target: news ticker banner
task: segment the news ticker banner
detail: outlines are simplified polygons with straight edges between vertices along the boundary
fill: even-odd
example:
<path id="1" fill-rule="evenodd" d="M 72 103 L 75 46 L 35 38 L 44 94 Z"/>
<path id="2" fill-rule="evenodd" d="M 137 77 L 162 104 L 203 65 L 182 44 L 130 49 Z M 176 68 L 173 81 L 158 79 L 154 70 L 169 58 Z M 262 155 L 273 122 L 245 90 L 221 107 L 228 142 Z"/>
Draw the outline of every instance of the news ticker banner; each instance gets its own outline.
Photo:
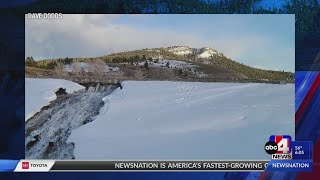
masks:
<path id="1" fill-rule="evenodd" d="M 0 171 L 7 172 L 59 172 L 64 171 L 68 172 L 77 171 L 294 171 L 298 172 L 305 171 L 312 171 L 312 160 L 274 160 L 271 165 L 269 161 L 84 161 L 72 160 L 68 161 L 64 160 L 20 160 L 16 161 L 4 160 L 0 160 Z"/>
<path id="2" fill-rule="evenodd" d="M 71 171 L 282 171 L 305 172 L 312 171 L 313 167 L 312 154 L 312 141 L 292 141 L 291 137 L 287 135 L 273 135 L 269 137 L 269 141 L 264 145 L 265 152 L 271 155 L 271 161 L 250 161 L 246 160 L 242 161 L 94 161 L 64 160 L 0 160 L 0 171 L 11 172 L 38 172 Z"/>

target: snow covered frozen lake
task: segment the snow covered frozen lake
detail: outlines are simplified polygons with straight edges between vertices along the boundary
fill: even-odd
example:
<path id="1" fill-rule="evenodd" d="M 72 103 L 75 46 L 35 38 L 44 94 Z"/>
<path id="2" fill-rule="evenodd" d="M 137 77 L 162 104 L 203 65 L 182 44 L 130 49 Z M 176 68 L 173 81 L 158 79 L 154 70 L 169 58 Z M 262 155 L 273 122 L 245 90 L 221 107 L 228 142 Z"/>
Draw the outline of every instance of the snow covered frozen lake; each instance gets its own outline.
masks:
<path id="1" fill-rule="evenodd" d="M 75 143 L 74 155 L 76 159 L 99 160 L 190 160 L 263 159 L 270 159 L 269 155 L 264 152 L 264 145 L 271 134 L 288 134 L 294 138 L 294 84 L 287 84 L 283 85 L 275 84 L 212 83 L 190 82 L 144 81 L 126 81 L 122 83 L 123 89 L 118 88 L 110 95 L 103 98 L 105 103 L 96 119 L 92 122 L 73 130 L 68 140 Z"/>

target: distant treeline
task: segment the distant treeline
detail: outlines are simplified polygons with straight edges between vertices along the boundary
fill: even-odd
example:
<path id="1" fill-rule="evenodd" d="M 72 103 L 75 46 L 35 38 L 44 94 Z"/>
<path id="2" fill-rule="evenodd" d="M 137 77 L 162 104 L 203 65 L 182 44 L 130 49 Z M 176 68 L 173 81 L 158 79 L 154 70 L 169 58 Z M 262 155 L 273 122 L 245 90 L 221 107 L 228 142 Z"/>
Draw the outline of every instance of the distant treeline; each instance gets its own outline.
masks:
<path id="1" fill-rule="evenodd" d="M 270 9 L 260 8 L 253 8 L 255 3 L 256 3 L 262 0 L 220 0 L 216 1 L 198 0 L 38 0 L 29 4 L 7 9 L 9 11 L 23 14 L 31 12 L 50 12 L 73 13 L 114 13 L 118 14 L 137 13 L 169 13 L 176 14 L 180 13 L 211 14 L 233 14 L 237 13 L 244 14 L 292 14 L 296 14 L 296 31 L 319 32 L 320 30 L 320 14 L 318 0 L 287 0 L 283 8 L 279 9 L 275 7 Z"/>
<path id="2" fill-rule="evenodd" d="M 64 58 L 52 59 L 37 61 L 36 62 L 32 56 L 31 57 L 27 57 L 25 61 L 25 65 L 29 67 L 34 67 L 44 69 L 50 70 L 54 70 L 57 67 L 59 63 L 64 65 L 69 64 L 73 62 L 74 62 L 73 58 L 67 58 L 69 57 Z"/>
<path id="3" fill-rule="evenodd" d="M 213 65 L 230 70 L 244 75 L 249 79 L 267 80 L 272 81 L 278 81 L 285 80 L 283 81 L 293 82 L 294 80 L 294 73 L 290 72 L 280 71 L 269 70 L 265 70 L 257 68 L 254 68 L 243 64 L 232 60 L 226 57 L 222 57 L 216 56 L 218 57 L 214 57 L 212 65 Z"/>
<path id="4" fill-rule="evenodd" d="M 164 49 L 166 48 L 159 48 L 151 50 L 146 49 L 130 51 L 125 52 L 115 53 L 108 55 L 99 57 L 85 58 L 80 57 L 74 58 L 68 58 L 70 57 L 62 58 L 58 58 L 39 60 L 35 61 L 32 57 L 27 57 L 26 60 L 26 66 L 41 68 L 46 69 L 54 69 L 57 64 L 69 64 L 73 62 L 86 62 L 93 63 L 97 60 L 102 60 L 107 63 L 121 63 L 125 62 L 130 63 L 134 63 L 148 60 L 152 60 L 156 58 L 153 57 L 161 57 L 167 59 L 182 60 L 186 60 L 186 56 L 179 56 Z"/>
<path id="5" fill-rule="evenodd" d="M 128 63 L 133 65 L 139 62 L 144 62 L 157 61 L 161 59 L 177 60 L 193 62 L 202 62 L 202 59 L 195 58 L 195 55 L 193 54 L 182 56 L 174 54 L 168 51 L 163 48 L 159 48 L 155 49 L 147 49 L 116 53 L 104 56 L 91 58 L 63 58 L 51 59 L 36 61 L 31 57 L 26 58 L 26 66 L 35 67 L 45 69 L 49 69 L 53 70 L 56 66 L 60 65 L 64 65 L 77 62 L 81 62 L 94 63 L 102 60 L 106 63 Z M 227 71 L 231 71 L 245 75 L 249 79 L 267 80 L 280 81 L 278 80 L 293 81 L 294 79 L 294 74 L 290 72 L 268 70 L 264 70 L 256 68 L 251 67 L 238 62 L 232 60 L 224 56 L 213 55 L 209 60 L 209 64 L 203 64 L 203 66 L 208 66 L 214 68 L 216 67 L 224 69 Z"/>

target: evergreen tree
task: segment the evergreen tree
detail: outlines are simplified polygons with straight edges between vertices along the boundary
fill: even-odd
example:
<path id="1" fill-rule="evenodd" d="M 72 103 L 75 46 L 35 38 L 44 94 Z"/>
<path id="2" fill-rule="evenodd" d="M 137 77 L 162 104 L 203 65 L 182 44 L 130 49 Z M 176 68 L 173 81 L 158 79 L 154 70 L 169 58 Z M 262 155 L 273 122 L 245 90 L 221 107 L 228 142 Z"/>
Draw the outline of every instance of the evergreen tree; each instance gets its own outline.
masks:
<path id="1" fill-rule="evenodd" d="M 146 55 L 143 55 L 141 60 L 144 61 L 146 61 L 147 60 Z"/>
<path id="2" fill-rule="evenodd" d="M 169 61 L 167 61 L 166 66 L 168 69 L 170 66 Z"/>
<path id="3" fill-rule="evenodd" d="M 149 70 L 149 66 L 147 61 L 145 61 L 144 66 L 147 70 Z"/>
<path id="4" fill-rule="evenodd" d="M 32 56 L 31 57 L 27 57 L 25 63 L 26 66 L 33 67 L 38 67 L 38 63 L 34 60 Z"/>

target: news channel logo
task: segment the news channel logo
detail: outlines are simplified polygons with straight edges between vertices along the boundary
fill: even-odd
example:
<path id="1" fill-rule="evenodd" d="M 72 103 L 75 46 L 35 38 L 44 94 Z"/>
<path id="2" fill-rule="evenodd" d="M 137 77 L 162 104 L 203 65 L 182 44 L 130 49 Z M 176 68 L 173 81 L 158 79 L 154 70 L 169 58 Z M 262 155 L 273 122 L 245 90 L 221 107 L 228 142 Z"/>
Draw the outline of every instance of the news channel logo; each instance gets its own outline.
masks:
<path id="1" fill-rule="evenodd" d="M 269 141 L 265 144 L 265 151 L 269 154 L 271 155 L 271 159 L 284 160 L 291 160 L 292 158 L 292 151 L 291 144 L 292 140 L 291 136 L 287 135 L 272 135 L 269 137 Z"/>

